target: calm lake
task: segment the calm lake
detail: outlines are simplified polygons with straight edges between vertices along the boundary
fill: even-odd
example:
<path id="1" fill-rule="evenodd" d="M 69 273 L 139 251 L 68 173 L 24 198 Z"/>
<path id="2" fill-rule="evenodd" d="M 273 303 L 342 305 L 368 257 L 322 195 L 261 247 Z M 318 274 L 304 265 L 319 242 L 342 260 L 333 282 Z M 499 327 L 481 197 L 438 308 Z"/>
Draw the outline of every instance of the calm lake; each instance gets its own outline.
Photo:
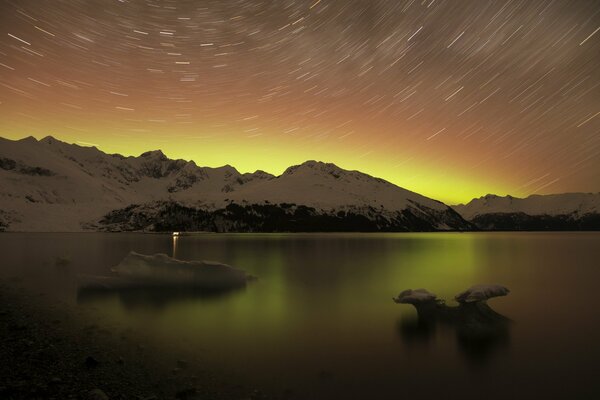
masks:
<path id="1" fill-rule="evenodd" d="M 381 399 L 441 397 L 448 398 L 599 398 L 600 384 L 597 377 L 600 360 L 600 233 L 443 233 L 421 234 L 201 234 L 174 238 L 169 235 L 131 234 L 0 234 L 1 274 L 45 294 L 45 300 L 67 303 L 88 317 L 97 319 L 112 332 L 128 332 L 159 353 L 178 352 L 212 370 L 221 371 L 234 381 L 249 382 L 267 393 L 297 399 Z M 211 297 L 179 293 L 114 293 L 97 296 L 78 292 L 77 274 L 105 274 L 131 250 L 146 254 L 165 253 L 183 260 L 214 260 L 236 266 L 260 278 L 243 289 Z M 511 289 L 509 296 L 490 300 L 490 307 L 514 321 L 507 329 L 476 338 L 464 338 L 451 326 L 419 326 L 413 306 L 396 304 L 391 299 L 404 289 L 426 288 L 453 305 L 453 296 L 472 285 L 481 283 L 499 283 Z M 56 257 L 69 257 L 69 264 L 56 263 Z"/>

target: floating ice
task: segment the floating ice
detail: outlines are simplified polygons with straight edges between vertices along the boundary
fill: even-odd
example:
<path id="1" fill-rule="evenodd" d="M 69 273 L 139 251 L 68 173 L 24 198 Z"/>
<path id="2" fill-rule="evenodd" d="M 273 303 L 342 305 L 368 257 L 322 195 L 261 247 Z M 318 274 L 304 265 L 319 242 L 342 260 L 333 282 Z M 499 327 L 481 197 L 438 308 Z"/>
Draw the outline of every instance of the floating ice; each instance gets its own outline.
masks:
<path id="1" fill-rule="evenodd" d="M 504 296 L 509 293 L 508 289 L 499 285 L 475 285 L 455 297 L 459 304 L 456 306 L 448 306 L 443 300 L 438 299 L 436 295 L 424 289 L 410 290 L 406 290 L 400 293 L 398 297 L 393 299 L 397 303 L 410 304 L 415 307 L 421 320 L 431 323 L 438 321 L 446 323 L 459 325 L 463 328 L 471 330 L 476 330 L 483 326 L 488 326 L 496 324 L 503 324 L 509 319 L 491 309 L 485 300 L 493 297 Z"/>
<path id="2" fill-rule="evenodd" d="M 510 292 L 506 287 L 499 285 L 475 285 L 464 291 L 455 296 L 455 300 L 460 303 L 471 303 L 475 302 L 484 301 L 494 297 L 505 296 Z"/>
<path id="3" fill-rule="evenodd" d="M 248 280 L 254 278 L 245 272 L 225 264 L 209 261 L 180 261 L 165 254 L 145 255 L 131 251 L 112 271 L 114 276 L 98 277 L 87 277 L 88 286 L 110 289 L 120 289 L 130 287 L 177 287 L 181 286 L 210 289 L 223 289 L 244 286 Z"/>
<path id="4" fill-rule="evenodd" d="M 409 289 L 401 292 L 394 300 L 396 303 L 407 304 L 411 304 L 415 305 L 429 302 L 434 301 L 438 298 L 436 295 L 430 292 L 425 289 L 417 289 L 415 290 Z"/>

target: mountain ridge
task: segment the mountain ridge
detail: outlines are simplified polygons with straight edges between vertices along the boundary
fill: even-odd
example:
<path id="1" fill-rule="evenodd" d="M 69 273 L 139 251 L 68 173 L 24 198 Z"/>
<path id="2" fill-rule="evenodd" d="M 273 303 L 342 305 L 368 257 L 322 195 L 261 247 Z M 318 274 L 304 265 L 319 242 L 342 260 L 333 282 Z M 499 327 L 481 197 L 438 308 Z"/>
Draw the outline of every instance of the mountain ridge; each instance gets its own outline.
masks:
<path id="1" fill-rule="evenodd" d="M 501 196 L 490 194 L 472 200 L 466 204 L 454 205 L 453 209 L 482 230 L 600 230 L 600 193 L 577 193 L 569 193 L 542 195 L 534 194 L 524 198 L 509 196 Z"/>
<path id="2" fill-rule="evenodd" d="M 287 168 L 279 177 L 259 170 L 252 173 L 241 173 L 230 165 L 215 168 L 198 166 L 192 161 L 170 159 L 160 150 L 147 151 L 136 157 L 105 153 L 96 148 L 65 143 L 50 135 L 38 141 L 30 137 L 16 141 L 0 138 L 0 202 L 3 210 L 0 217 L 3 229 L 31 231 L 44 230 L 166 230 L 179 228 L 168 219 L 177 220 L 184 229 L 231 231 L 363 230 L 372 231 L 449 230 L 467 230 L 473 227 L 445 204 L 358 171 L 345 170 L 333 164 L 312 160 Z M 165 221 L 158 225 L 151 222 L 160 216 Z"/>
<path id="3" fill-rule="evenodd" d="M 488 194 L 453 207 L 356 170 L 346 170 L 332 163 L 310 160 L 289 167 L 278 176 L 259 170 L 242 174 L 234 166 L 200 167 L 193 161 L 169 158 L 160 150 L 149 150 L 137 156 L 110 155 L 95 147 L 65 143 L 51 136 L 38 140 L 30 136 L 16 141 L 0 138 L 0 230 L 39 231 L 124 230 L 147 231 L 189 230 L 228 231 L 413 231 L 464 230 L 600 230 L 600 193 L 572 193 L 545 195 L 531 195 L 525 198 Z"/>

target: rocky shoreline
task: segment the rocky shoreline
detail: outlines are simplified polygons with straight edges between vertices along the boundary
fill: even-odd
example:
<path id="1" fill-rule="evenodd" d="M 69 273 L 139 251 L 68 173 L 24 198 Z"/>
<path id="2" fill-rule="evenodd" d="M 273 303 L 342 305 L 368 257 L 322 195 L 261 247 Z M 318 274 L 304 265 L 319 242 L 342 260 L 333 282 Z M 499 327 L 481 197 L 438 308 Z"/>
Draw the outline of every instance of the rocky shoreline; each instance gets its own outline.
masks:
<path id="1" fill-rule="evenodd" d="M 123 399 L 142 400 L 179 399 L 259 399 L 265 398 L 260 392 L 219 380 L 200 367 L 198 361 L 165 357 L 140 344 L 135 344 L 126 334 L 113 332 L 99 324 L 90 323 L 77 315 L 77 310 L 48 302 L 42 293 L 32 293 L 15 282 L 0 279 L 0 376 L 0 398 L 6 400 L 29 399 L 76 399 L 89 400 Z"/>

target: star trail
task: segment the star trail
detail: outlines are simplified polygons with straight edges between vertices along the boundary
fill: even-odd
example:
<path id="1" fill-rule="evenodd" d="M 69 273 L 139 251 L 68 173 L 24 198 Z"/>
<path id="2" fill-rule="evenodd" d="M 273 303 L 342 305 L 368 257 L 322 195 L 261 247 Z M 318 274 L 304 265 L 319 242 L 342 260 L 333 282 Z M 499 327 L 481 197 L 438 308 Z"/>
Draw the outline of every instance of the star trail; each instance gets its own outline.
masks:
<path id="1" fill-rule="evenodd" d="M 278 174 L 290 165 L 314 158 L 379 176 L 401 186 L 450 203 L 463 202 L 487 193 L 524 195 L 576 191 L 600 191 L 600 2 L 591 1 L 336 0 L 219 1 L 0 0 L 0 135 L 12 139 L 52 135 L 67 142 L 97 146 L 103 151 L 134 155 L 150 149 L 161 149 L 171 158 L 193 159 L 198 165 L 217 166 L 230 163 L 243 172 L 259 169 Z"/>

